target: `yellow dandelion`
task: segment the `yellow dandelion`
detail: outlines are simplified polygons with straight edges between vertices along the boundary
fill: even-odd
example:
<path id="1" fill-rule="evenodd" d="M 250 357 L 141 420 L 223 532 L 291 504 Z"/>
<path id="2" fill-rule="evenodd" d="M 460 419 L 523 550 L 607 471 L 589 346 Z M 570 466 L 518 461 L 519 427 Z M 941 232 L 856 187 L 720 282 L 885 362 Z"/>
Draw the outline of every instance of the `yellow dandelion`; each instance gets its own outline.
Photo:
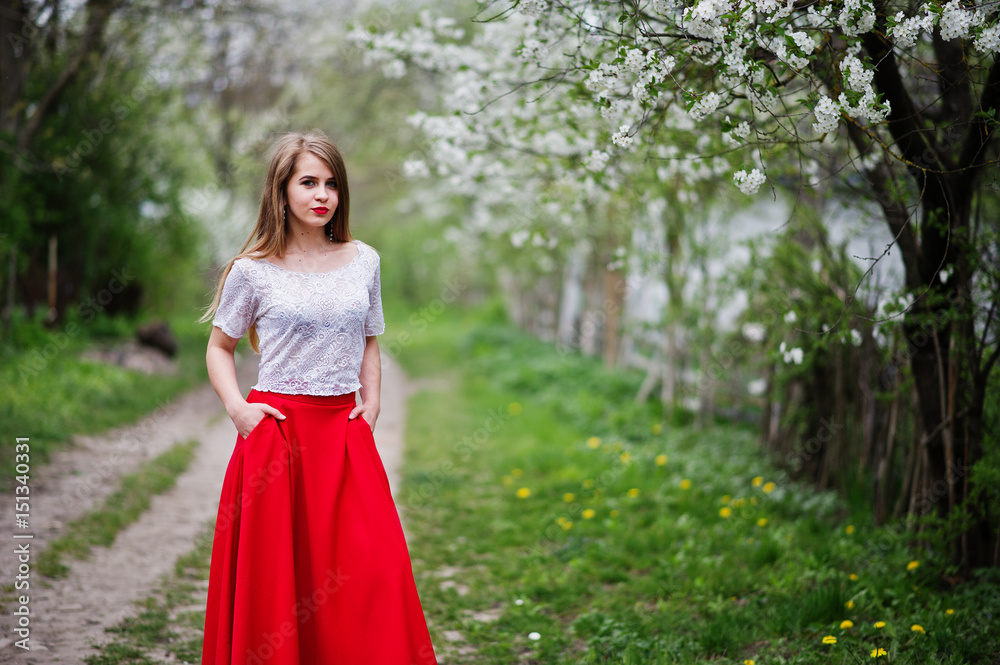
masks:
<path id="1" fill-rule="evenodd" d="M 508 412 L 512 415 L 519 415 L 522 411 L 522 405 L 517 402 L 513 402 L 508 405 Z"/>
<path id="2" fill-rule="evenodd" d="M 945 610 L 945 614 L 948 615 L 953 615 L 955 610 L 950 608 Z"/>
<path id="3" fill-rule="evenodd" d="M 886 623 L 885 621 L 878 621 L 873 624 L 876 629 L 880 629 L 885 627 Z"/>
<path id="4" fill-rule="evenodd" d="M 836 637 L 831 635 L 827 635 L 822 638 L 822 643 L 825 644 L 834 644 L 838 641 Z"/>
<path id="5" fill-rule="evenodd" d="M 848 609 L 853 609 L 854 605 L 854 604 L 853 600 L 848 600 L 845 604 L 845 608 Z"/>
<path id="6" fill-rule="evenodd" d="M 575 498 L 575 494 L 571 492 L 568 492 L 563 495 L 563 500 L 568 503 L 572 502 Z"/>
<path id="7" fill-rule="evenodd" d="M 886 649 L 882 648 L 876 648 L 871 651 L 871 658 L 877 658 L 882 657 L 887 655 Z"/>
<path id="8" fill-rule="evenodd" d="M 857 581 L 859 578 L 857 574 L 852 573 L 852 574 L 849 575 L 849 579 L 852 581 Z"/>
<path id="9" fill-rule="evenodd" d="M 634 498 L 639 496 L 640 492 L 641 491 L 637 488 L 632 488 L 627 491 L 628 496 Z"/>
<path id="10" fill-rule="evenodd" d="M 852 628 L 854 624 L 851 620 L 845 620 L 840 623 L 840 628 L 843 629 L 848 629 Z"/>
<path id="11" fill-rule="evenodd" d="M 654 461 L 657 466 L 663 466 L 667 464 L 668 460 L 668 456 L 665 454 L 660 454 L 655 457 Z"/>
<path id="12" fill-rule="evenodd" d="M 614 518 L 615 518 L 619 515 L 619 511 L 616 509 L 612 509 L 609 513 L 609 517 Z"/>
<path id="13" fill-rule="evenodd" d="M 777 485 L 773 482 L 768 482 L 763 485 L 762 489 L 765 493 L 769 493 L 775 490 Z"/>
<path id="14" fill-rule="evenodd" d="M 531 493 L 530 489 L 526 487 L 521 487 L 516 491 L 516 496 L 523 499 L 529 497 Z"/>
<path id="15" fill-rule="evenodd" d="M 573 522 L 568 520 L 566 520 L 561 525 L 564 530 L 570 530 L 573 526 Z"/>
<path id="16" fill-rule="evenodd" d="M 750 659 L 746 659 L 743 661 L 743 665 L 755 665 L 755 664 L 754 660 Z"/>
<path id="17" fill-rule="evenodd" d="M 587 446 L 592 449 L 596 449 L 600 446 L 601 442 L 601 438 L 594 436 L 596 437 L 590 437 L 587 441 Z"/>
<path id="18" fill-rule="evenodd" d="M 523 476 L 523 470 L 519 468 L 516 468 L 511 471 L 511 475 L 515 478 L 519 478 Z"/>
<path id="19" fill-rule="evenodd" d="M 567 518 L 563 517 L 558 517 L 560 518 L 557 518 L 556 522 L 561 525 L 568 521 Z"/>
<path id="20" fill-rule="evenodd" d="M 629 452 L 624 452 L 620 455 L 619 459 L 620 459 L 622 463 L 627 464 L 631 461 L 631 456 Z"/>
<path id="21" fill-rule="evenodd" d="M 508 486 L 512 485 L 514 481 L 513 477 L 509 475 L 505 475 L 502 479 L 503 484 Z"/>
<path id="22" fill-rule="evenodd" d="M 845 533 L 849 535 L 853 534 L 856 528 L 852 525 L 847 525 L 845 528 Z"/>
<path id="23" fill-rule="evenodd" d="M 582 511 L 582 517 L 585 519 L 592 519 L 596 514 L 596 510 L 588 508 Z"/>
<path id="24" fill-rule="evenodd" d="M 915 560 L 914 561 L 910 561 L 907 565 L 907 571 L 910 571 L 915 569 L 919 567 L 919 561 Z"/>
<path id="25" fill-rule="evenodd" d="M 732 512 L 730 508 L 728 507 L 724 507 L 719 510 L 719 515 L 723 518 L 727 518 L 731 516 Z"/>
<path id="26" fill-rule="evenodd" d="M 683 479 L 680 483 L 680 488 L 683 490 L 687 490 L 691 488 L 692 484 L 690 480 L 688 479 Z"/>
<path id="27" fill-rule="evenodd" d="M 744 507 L 746 504 L 746 500 L 743 498 L 740 498 L 736 499 L 731 502 L 733 506 L 733 507 L 740 508 Z"/>
<path id="28" fill-rule="evenodd" d="M 758 505 L 758 501 L 757 497 L 751 497 L 750 500 L 750 504 L 754 506 Z"/>
<path id="29" fill-rule="evenodd" d="M 721 503 L 729 503 L 731 500 L 731 496 L 727 494 L 723 496 L 720 500 Z"/>
<path id="30" fill-rule="evenodd" d="M 593 483 L 592 479 L 589 479 L 589 478 L 584 480 L 582 484 L 583 488 L 588 489 L 593 487 Z"/>
<path id="31" fill-rule="evenodd" d="M 760 527 L 765 527 L 768 523 L 768 522 L 767 518 L 759 518 L 756 524 Z"/>
<path id="32" fill-rule="evenodd" d="M 764 481 L 763 477 L 759 476 L 753 478 L 751 482 L 754 487 L 758 487 L 762 485 Z"/>
<path id="33" fill-rule="evenodd" d="M 656 423 L 652 425 L 651 430 L 654 435 L 658 435 L 662 433 L 663 429 L 663 428 L 662 424 L 658 423 Z"/>
<path id="34" fill-rule="evenodd" d="M 911 631 L 919 633 L 924 634 L 926 633 L 925 629 L 919 624 L 915 624 L 911 626 Z"/>

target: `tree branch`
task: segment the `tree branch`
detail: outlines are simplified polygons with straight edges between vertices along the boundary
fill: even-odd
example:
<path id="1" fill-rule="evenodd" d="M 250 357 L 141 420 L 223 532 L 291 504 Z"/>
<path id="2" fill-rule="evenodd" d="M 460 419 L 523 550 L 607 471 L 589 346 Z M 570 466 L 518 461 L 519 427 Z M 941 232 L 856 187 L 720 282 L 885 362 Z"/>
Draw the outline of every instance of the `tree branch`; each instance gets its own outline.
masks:
<path id="1" fill-rule="evenodd" d="M 71 58 L 56 80 L 43 95 L 25 126 L 16 139 L 19 150 L 27 150 L 40 129 L 45 119 L 52 110 L 65 90 L 75 81 L 88 57 L 98 49 L 108 22 L 116 7 L 117 0 L 87 0 L 87 23 L 77 53 Z"/>

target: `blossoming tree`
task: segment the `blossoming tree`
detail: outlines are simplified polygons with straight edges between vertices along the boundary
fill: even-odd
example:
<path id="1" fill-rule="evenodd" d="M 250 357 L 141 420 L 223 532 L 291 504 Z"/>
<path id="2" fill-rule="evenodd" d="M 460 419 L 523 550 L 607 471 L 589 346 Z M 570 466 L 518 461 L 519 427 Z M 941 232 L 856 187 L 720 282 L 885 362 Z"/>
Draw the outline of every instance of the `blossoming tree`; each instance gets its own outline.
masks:
<path id="1" fill-rule="evenodd" d="M 400 33 L 354 33 L 388 75 L 401 76 L 410 65 L 447 74 L 446 114 L 417 118 L 432 139 L 437 172 L 468 192 L 489 192 L 488 181 L 498 202 L 516 191 L 531 196 L 539 182 L 560 183 L 567 211 L 581 198 L 622 187 L 642 159 L 652 159 L 662 180 L 675 187 L 728 175 L 743 194 L 754 195 L 767 183 L 810 190 L 850 168 L 865 193 L 878 206 L 894 240 L 885 250 L 902 256 L 907 294 L 912 302 L 901 318 L 919 405 L 921 464 L 912 512 L 944 516 L 962 510 L 973 516 L 955 550 L 965 565 L 997 564 L 995 518 L 975 495 L 972 466 L 983 457 L 983 410 L 990 376 L 1000 354 L 997 317 L 1000 274 L 997 270 L 997 110 L 1000 105 L 1000 29 L 997 0 L 904 2 L 885 0 L 734 0 L 585 2 L 581 0 L 525 0 L 481 4 L 482 32 L 466 43 L 447 19 L 430 20 Z"/>

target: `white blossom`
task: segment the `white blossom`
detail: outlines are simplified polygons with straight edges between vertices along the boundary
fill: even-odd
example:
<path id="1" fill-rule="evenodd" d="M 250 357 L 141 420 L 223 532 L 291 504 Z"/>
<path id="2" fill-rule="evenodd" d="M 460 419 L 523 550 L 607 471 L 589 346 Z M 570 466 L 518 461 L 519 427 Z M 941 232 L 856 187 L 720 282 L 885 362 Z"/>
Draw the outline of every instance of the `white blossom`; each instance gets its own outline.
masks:
<path id="1" fill-rule="evenodd" d="M 839 24 L 845 35 L 849 37 L 857 36 L 870 31 L 874 25 L 875 21 L 874 7 L 865 0 L 846 0 L 839 16 Z"/>
<path id="2" fill-rule="evenodd" d="M 716 92 L 709 92 L 696 102 L 689 111 L 689 115 L 697 121 L 701 120 L 716 110 L 721 102 L 721 98 Z"/>
<path id="3" fill-rule="evenodd" d="M 627 125 L 621 125 L 618 131 L 612 135 L 612 142 L 616 145 L 625 148 L 633 144 L 633 137 L 629 135 L 629 131 L 630 127 Z"/>
<path id="4" fill-rule="evenodd" d="M 983 29 L 979 35 L 974 41 L 975 48 L 985 53 L 1000 51 L 1000 21 L 992 26 Z"/>
<path id="5" fill-rule="evenodd" d="M 957 38 L 968 38 L 973 27 L 981 25 L 985 21 L 981 9 L 967 10 L 960 5 L 958 0 L 952 0 L 943 7 L 939 21 L 940 35 L 942 39 L 946 41 Z"/>
<path id="6" fill-rule="evenodd" d="M 401 168 L 404 178 L 421 178 L 430 176 L 430 171 L 425 161 L 421 159 L 412 159 L 404 161 Z"/>
<path id="7" fill-rule="evenodd" d="M 511 244 L 516 248 L 521 248 L 530 237 L 531 236 L 531 232 L 525 229 L 520 229 L 513 232 L 510 236 Z"/>
<path id="8" fill-rule="evenodd" d="M 625 56 L 624 65 L 625 69 L 637 74 L 642 72 L 646 64 L 646 55 L 639 49 L 630 49 Z"/>
<path id="9" fill-rule="evenodd" d="M 517 10 L 527 16 L 533 17 L 542 15 L 547 8 L 545 0 L 520 0 L 517 5 Z"/>
<path id="10" fill-rule="evenodd" d="M 819 41 L 804 31 L 795 31 L 790 35 L 800 50 L 806 54 L 811 54 L 819 47 Z"/>
<path id="11" fill-rule="evenodd" d="M 747 195 L 751 195 L 756 194 L 762 184 L 766 181 L 766 177 L 758 169 L 754 168 L 749 174 L 744 170 L 737 171 L 733 176 L 734 181 L 740 191 Z"/>
<path id="12" fill-rule="evenodd" d="M 797 347 L 783 352 L 783 359 L 786 364 L 790 364 L 793 363 L 797 365 L 802 364 L 804 357 L 804 352 L 802 348 Z"/>
<path id="13" fill-rule="evenodd" d="M 386 78 L 393 79 L 399 79 L 406 75 L 406 64 L 401 60 L 397 58 L 383 64 L 382 69 L 383 74 Z"/>
<path id="14" fill-rule="evenodd" d="M 840 121 L 840 107 L 838 103 L 828 97 L 823 96 L 813 111 L 817 121 L 813 124 L 814 131 L 819 134 L 823 134 L 835 131 Z"/>
<path id="15" fill-rule="evenodd" d="M 907 18 L 903 12 L 897 13 L 894 18 L 895 24 L 889 28 L 888 33 L 893 39 L 895 44 L 898 48 L 905 49 L 911 48 L 916 42 L 921 33 L 933 31 L 936 15 L 926 10 L 922 16 L 916 16 Z"/>
<path id="16" fill-rule="evenodd" d="M 793 310 L 789 310 L 784 317 L 784 321 L 789 324 L 793 324 L 797 322 L 797 313 Z"/>
<path id="17" fill-rule="evenodd" d="M 753 342 L 762 342 L 764 339 L 766 334 L 766 330 L 763 324 L 755 322 L 747 322 L 741 327 L 741 331 L 744 337 Z"/>
<path id="18" fill-rule="evenodd" d="M 600 172 L 604 170 L 610 157 L 609 153 L 601 150 L 593 150 L 584 158 L 585 168 L 589 171 L 596 172 Z"/>

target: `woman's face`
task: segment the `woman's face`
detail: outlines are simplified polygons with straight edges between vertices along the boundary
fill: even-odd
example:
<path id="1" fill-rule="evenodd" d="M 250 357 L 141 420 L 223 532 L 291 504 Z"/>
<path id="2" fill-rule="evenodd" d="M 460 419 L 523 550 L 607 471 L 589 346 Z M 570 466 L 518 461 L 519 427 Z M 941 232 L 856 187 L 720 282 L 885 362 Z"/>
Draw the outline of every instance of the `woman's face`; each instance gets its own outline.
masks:
<path id="1" fill-rule="evenodd" d="M 288 211 L 287 219 L 290 224 L 302 224 L 307 226 L 322 227 L 332 219 L 339 201 L 336 181 L 330 168 L 313 153 L 307 151 L 300 154 L 296 160 L 296 167 L 286 187 L 286 196 Z"/>

